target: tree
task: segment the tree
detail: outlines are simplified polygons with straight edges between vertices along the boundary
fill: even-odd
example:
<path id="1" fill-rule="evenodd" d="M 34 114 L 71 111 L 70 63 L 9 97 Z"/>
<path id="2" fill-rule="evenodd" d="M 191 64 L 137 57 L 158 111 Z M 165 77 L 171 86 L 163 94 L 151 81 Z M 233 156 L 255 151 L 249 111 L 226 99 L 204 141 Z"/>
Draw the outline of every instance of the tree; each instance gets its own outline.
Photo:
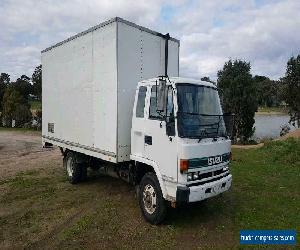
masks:
<path id="1" fill-rule="evenodd" d="M 224 64 L 223 69 L 218 72 L 218 79 L 217 83 L 220 90 L 222 99 L 223 109 L 225 113 L 234 113 L 235 117 L 233 127 L 233 137 L 235 141 L 240 141 L 243 143 L 249 140 L 249 138 L 253 135 L 255 128 L 254 130 L 253 126 L 255 122 L 254 118 L 257 107 L 256 93 L 255 84 L 250 73 L 251 68 L 250 63 L 245 62 L 241 60 L 230 60 Z"/>
<path id="2" fill-rule="evenodd" d="M 215 85 L 216 85 L 216 82 L 212 81 L 209 77 L 205 76 L 206 77 L 202 77 L 201 80 L 202 81 L 204 81 L 212 83 Z"/>
<path id="3" fill-rule="evenodd" d="M 0 82 L 6 84 L 4 85 L 8 85 L 10 82 L 10 75 L 6 73 L 1 73 L 0 78 Z"/>
<path id="4" fill-rule="evenodd" d="M 284 78 L 282 80 L 285 85 L 285 91 L 284 98 L 286 103 L 288 104 L 290 117 L 290 123 L 299 127 L 300 127 L 300 55 L 296 56 L 298 57 L 292 57 L 288 60 L 287 65 L 286 73 Z"/>
<path id="5" fill-rule="evenodd" d="M 268 77 L 255 75 L 257 76 L 252 77 L 256 85 L 257 91 L 257 97 L 258 105 L 261 106 L 265 106 L 270 107 L 279 106 L 280 102 L 281 102 L 280 93 L 281 86 L 280 82 L 272 80 L 271 81 Z"/>
<path id="6" fill-rule="evenodd" d="M 28 76 L 24 75 L 21 76 L 21 77 L 16 80 L 16 82 L 12 83 L 12 85 L 15 89 L 17 91 L 26 99 L 28 99 L 30 93 L 31 95 L 33 91 L 33 88 L 30 82 L 30 78 Z"/>
<path id="7" fill-rule="evenodd" d="M 42 97 L 42 65 L 40 65 L 36 67 L 32 76 L 33 88 L 33 94 L 37 96 L 40 101 Z"/>
<path id="8" fill-rule="evenodd" d="M 6 73 L 1 73 L 0 78 L 0 113 L 2 110 L 2 102 L 4 94 L 6 88 L 10 82 L 10 76 Z"/>
<path id="9" fill-rule="evenodd" d="M 12 123 L 12 120 L 15 120 L 15 125 L 16 127 L 20 127 L 25 123 L 29 122 L 31 120 L 32 116 L 28 102 L 13 86 L 10 86 L 6 88 L 3 98 L 3 110 L 2 117 L 3 115 L 4 125 L 7 127 L 11 127 Z"/>

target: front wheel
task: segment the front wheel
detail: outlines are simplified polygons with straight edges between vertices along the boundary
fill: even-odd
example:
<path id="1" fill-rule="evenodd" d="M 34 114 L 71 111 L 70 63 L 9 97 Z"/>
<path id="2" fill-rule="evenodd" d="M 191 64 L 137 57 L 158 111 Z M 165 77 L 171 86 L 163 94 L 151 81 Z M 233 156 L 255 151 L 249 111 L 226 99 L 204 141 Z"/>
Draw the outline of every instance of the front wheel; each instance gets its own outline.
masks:
<path id="1" fill-rule="evenodd" d="M 143 215 L 146 220 L 152 224 L 158 224 L 162 222 L 166 217 L 167 207 L 166 202 L 163 197 L 159 182 L 155 174 L 150 172 L 150 173 L 145 174 L 141 181 L 140 185 L 139 200 L 140 207 Z"/>

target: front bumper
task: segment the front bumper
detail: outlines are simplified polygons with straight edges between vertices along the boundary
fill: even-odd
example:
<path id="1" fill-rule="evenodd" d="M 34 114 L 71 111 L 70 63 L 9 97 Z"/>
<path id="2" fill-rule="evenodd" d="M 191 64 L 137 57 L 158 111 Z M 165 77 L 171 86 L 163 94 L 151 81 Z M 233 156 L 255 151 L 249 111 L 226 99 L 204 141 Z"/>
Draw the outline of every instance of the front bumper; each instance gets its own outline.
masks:
<path id="1" fill-rule="evenodd" d="M 203 200 L 217 195 L 226 191 L 231 187 L 232 179 L 232 175 L 230 174 L 225 177 L 216 181 L 211 182 L 197 186 L 185 187 L 177 187 L 176 198 L 176 202 L 195 202 Z"/>

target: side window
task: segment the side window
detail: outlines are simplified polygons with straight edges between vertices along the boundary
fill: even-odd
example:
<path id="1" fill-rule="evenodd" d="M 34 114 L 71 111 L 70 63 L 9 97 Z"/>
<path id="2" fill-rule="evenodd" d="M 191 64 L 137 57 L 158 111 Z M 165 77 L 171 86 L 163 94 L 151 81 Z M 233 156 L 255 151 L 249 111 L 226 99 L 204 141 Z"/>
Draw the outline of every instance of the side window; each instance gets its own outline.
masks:
<path id="1" fill-rule="evenodd" d="M 141 86 L 139 89 L 138 98 L 136 108 L 136 117 L 142 118 L 144 117 L 144 113 L 145 99 L 147 88 L 145 86 Z"/>
<path id="2" fill-rule="evenodd" d="M 157 96 L 156 92 L 157 90 L 155 84 L 153 87 L 152 85 L 151 92 L 149 114 L 149 118 L 152 119 L 156 119 L 161 120 L 162 118 L 162 114 L 157 112 L 157 107 L 156 109 L 157 101 Z"/>
<path id="3" fill-rule="evenodd" d="M 175 136 L 175 120 L 174 113 L 173 96 L 173 92 L 172 87 L 169 87 L 168 90 L 167 96 L 167 100 L 166 121 L 166 131 L 168 136 Z"/>

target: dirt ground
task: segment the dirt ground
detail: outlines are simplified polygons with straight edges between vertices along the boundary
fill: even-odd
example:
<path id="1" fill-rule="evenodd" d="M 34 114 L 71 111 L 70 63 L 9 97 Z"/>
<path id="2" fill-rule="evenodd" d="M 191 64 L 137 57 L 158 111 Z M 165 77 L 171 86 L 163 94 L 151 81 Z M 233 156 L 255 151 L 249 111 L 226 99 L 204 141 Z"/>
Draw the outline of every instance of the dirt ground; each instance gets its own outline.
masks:
<path id="1" fill-rule="evenodd" d="M 290 132 L 284 136 L 278 139 L 280 140 L 284 140 L 288 138 L 300 138 L 300 128 L 299 128 L 295 130 L 291 132 Z"/>
<path id="2" fill-rule="evenodd" d="M 44 168 L 47 165 L 43 165 L 43 162 L 53 161 L 57 162 L 61 162 L 61 156 L 58 149 L 42 149 L 41 134 L 40 132 L 6 131 L 0 131 L 0 179 L 1 179 L 13 176 L 20 171 L 24 171 Z"/>

